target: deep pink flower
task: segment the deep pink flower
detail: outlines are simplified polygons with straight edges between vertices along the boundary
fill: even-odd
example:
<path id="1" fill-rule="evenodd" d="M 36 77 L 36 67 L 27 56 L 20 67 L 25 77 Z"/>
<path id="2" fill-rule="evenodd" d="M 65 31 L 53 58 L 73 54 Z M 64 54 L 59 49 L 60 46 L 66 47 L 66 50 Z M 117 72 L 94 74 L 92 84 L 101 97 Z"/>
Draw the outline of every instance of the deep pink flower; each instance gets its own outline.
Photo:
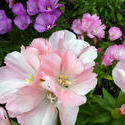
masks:
<path id="1" fill-rule="evenodd" d="M 62 13 L 58 10 L 54 10 L 56 11 L 53 13 L 43 13 L 39 14 L 37 18 L 36 17 L 36 21 L 34 27 L 37 31 L 41 33 L 42 32 L 44 32 L 51 29 L 56 26 L 55 22 L 56 22 L 58 18 L 61 14 Z"/>
<path id="2" fill-rule="evenodd" d="M 101 53 L 102 49 L 103 48 L 98 48 L 98 53 Z"/>
<path id="3" fill-rule="evenodd" d="M 14 6 L 12 8 L 13 13 L 17 15 L 25 15 L 26 13 L 26 11 L 22 3 L 18 3 L 14 4 Z"/>
<path id="4" fill-rule="evenodd" d="M 58 4 L 58 1 L 60 0 L 39 0 L 38 6 L 39 5 L 40 12 L 51 12 L 58 8 L 59 7 L 65 6 L 62 4 Z"/>
<path id="5" fill-rule="evenodd" d="M 7 114 L 4 108 L 0 107 L 0 125 L 11 125 L 8 118 Z"/>
<path id="6" fill-rule="evenodd" d="M 125 58 L 125 49 L 124 45 L 113 45 L 109 47 L 108 47 L 105 52 L 103 59 L 103 62 L 102 63 L 106 66 L 112 65 L 112 62 L 115 60 L 120 60 Z"/>
<path id="7" fill-rule="evenodd" d="M 109 30 L 109 37 L 111 41 L 117 40 L 118 39 L 122 36 L 122 32 L 121 32 L 120 28 L 116 27 L 111 27 Z"/>
<path id="8" fill-rule="evenodd" d="M 82 24 L 80 19 L 75 19 L 72 24 L 71 29 L 72 31 L 73 29 L 74 33 L 81 35 L 82 35 Z"/>
<path id="9" fill-rule="evenodd" d="M 125 115 L 125 104 L 123 104 L 120 109 L 121 114 L 124 115 Z"/>
<path id="10" fill-rule="evenodd" d="M 14 19 L 14 23 L 19 29 L 23 30 L 27 29 L 30 23 L 32 23 L 32 21 L 28 15 L 22 15 L 20 16 L 16 16 Z"/>
<path id="11" fill-rule="evenodd" d="M 33 15 L 37 15 L 35 14 L 39 13 L 38 0 L 28 0 L 27 3 L 27 10 L 28 14 L 32 16 Z"/>

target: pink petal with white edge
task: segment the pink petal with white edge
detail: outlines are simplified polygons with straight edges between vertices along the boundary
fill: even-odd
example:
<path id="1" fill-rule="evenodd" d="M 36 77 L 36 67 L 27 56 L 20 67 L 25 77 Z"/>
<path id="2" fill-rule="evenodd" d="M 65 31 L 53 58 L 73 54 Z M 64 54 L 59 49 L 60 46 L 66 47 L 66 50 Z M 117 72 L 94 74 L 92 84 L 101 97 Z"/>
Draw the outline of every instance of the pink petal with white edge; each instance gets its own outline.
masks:
<path id="1" fill-rule="evenodd" d="M 83 96 L 87 94 L 89 92 L 96 87 L 97 83 L 97 81 L 96 74 L 94 73 L 92 73 L 92 69 L 90 69 L 88 70 L 83 72 L 83 73 L 76 77 L 76 85 L 75 83 L 73 87 L 72 85 L 70 89 L 74 92 L 79 95 L 83 95 Z"/>
<path id="2" fill-rule="evenodd" d="M 22 54 L 18 52 L 13 52 L 9 54 L 8 54 L 5 59 L 5 61 L 6 65 L 16 72 L 17 73 L 19 73 L 26 76 L 30 73 L 34 73 L 34 71 L 31 66 L 27 63 Z"/>
<path id="3" fill-rule="evenodd" d="M 49 41 L 51 44 L 54 50 L 62 49 L 65 50 L 69 50 L 69 49 L 73 51 L 74 53 L 78 55 L 82 52 L 85 47 L 89 46 L 90 45 L 86 42 L 85 41 L 76 39 L 76 35 L 71 32 L 67 30 L 61 30 L 63 31 L 58 31 L 52 34 L 52 35 L 49 39 Z"/>
<path id="4" fill-rule="evenodd" d="M 79 58 L 80 58 L 80 61 L 81 59 L 83 63 L 88 65 L 90 67 L 94 66 L 95 64 L 94 60 L 97 58 L 97 49 L 95 47 L 91 46 L 86 48 L 85 48 L 82 54 L 81 54 Z"/>
<path id="5" fill-rule="evenodd" d="M 7 114 L 4 108 L 0 107 L 0 125 L 11 125 L 8 118 Z"/>
<path id="6" fill-rule="evenodd" d="M 18 121 L 21 125 L 56 125 L 57 119 L 57 112 L 56 108 L 52 105 L 48 104 L 43 101 L 42 101 L 40 105 L 33 110 L 29 112 L 23 114 L 17 117 Z"/>
<path id="7" fill-rule="evenodd" d="M 11 80 L 1 81 L 0 79 L 0 103 L 2 103 L 2 104 L 7 102 L 8 99 L 10 99 L 11 94 L 15 93 L 17 90 L 18 89 L 27 85 L 27 83 L 25 81 L 16 79 L 9 79 Z"/>
<path id="8" fill-rule="evenodd" d="M 59 109 L 59 113 L 61 121 L 61 125 L 75 125 L 75 124 L 77 117 L 79 109 L 79 107 L 68 107 L 61 105 L 57 108 Z"/>
<path id="9" fill-rule="evenodd" d="M 39 104 L 42 100 L 42 95 L 41 97 L 42 90 L 41 90 L 34 85 L 30 86 L 27 86 L 20 89 L 15 93 L 11 96 L 11 97 L 7 102 L 7 103 L 6 107 L 9 112 L 12 112 L 19 115 L 20 114 L 30 111 L 38 106 Z"/>
<path id="10" fill-rule="evenodd" d="M 116 85 L 124 92 L 125 92 L 125 60 L 122 60 L 119 62 L 118 63 L 115 67 L 112 72 L 113 79 Z"/>

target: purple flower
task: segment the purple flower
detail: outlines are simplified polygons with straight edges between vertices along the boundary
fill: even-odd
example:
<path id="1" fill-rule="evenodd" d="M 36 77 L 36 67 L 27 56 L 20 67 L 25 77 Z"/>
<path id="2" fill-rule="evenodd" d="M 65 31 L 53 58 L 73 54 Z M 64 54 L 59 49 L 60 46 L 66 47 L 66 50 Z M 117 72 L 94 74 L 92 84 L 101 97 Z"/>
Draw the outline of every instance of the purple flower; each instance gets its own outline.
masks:
<path id="1" fill-rule="evenodd" d="M 111 27 L 109 30 L 109 37 L 111 41 L 117 40 L 118 39 L 122 36 L 122 32 L 121 32 L 120 28 L 116 27 Z"/>
<path id="2" fill-rule="evenodd" d="M 20 29 L 23 30 L 27 29 L 30 23 L 32 23 L 32 21 L 28 15 L 22 15 L 20 16 L 16 16 L 14 20 L 15 25 Z"/>
<path id="3" fill-rule="evenodd" d="M 12 23 L 11 19 L 10 19 L 6 17 L 6 18 L 0 20 L 0 34 L 4 34 L 11 31 L 12 27 Z"/>
<path id="4" fill-rule="evenodd" d="M 15 0 L 4 0 L 9 4 L 9 8 L 12 8 L 15 3 Z"/>
<path id="5" fill-rule="evenodd" d="M 38 3 L 40 11 L 43 12 L 50 12 L 58 8 L 59 7 L 65 6 L 62 4 L 57 4 L 59 0 L 39 0 L 39 5 Z"/>
<path id="6" fill-rule="evenodd" d="M 38 0 L 28 0 L 27 3 L 27 11 L 30 16 L 31 14 L 31 16 L 36 14 L 39 13 Z"/>
<path id="7" fill-rule="evenodd" d="M 3 19 L 7 18 L 6 17 L 6 15 L 4 10 L 0 10 L 0 20 Z"/>
<path id="8" fill-rule="evenodd" d="M 43 13 L 39 14 L 37 18 L 36 17 L 36 21 L 34 27 L 39 33 L 40 31 L 40 33 L 51 29 L 55 26 L 56 26 L 55 22 L 56 22 L 58 18 L 61 14 L 62 13 L 58 10 L 57 10 L 53 13 Z"/>
<path id="9" fill-rule="evenodd" d="M 17 15 L 25 15 L 26 13 L 26 11 L 22 3 L 16 3 L 12 8 L 13 13 Z"/>

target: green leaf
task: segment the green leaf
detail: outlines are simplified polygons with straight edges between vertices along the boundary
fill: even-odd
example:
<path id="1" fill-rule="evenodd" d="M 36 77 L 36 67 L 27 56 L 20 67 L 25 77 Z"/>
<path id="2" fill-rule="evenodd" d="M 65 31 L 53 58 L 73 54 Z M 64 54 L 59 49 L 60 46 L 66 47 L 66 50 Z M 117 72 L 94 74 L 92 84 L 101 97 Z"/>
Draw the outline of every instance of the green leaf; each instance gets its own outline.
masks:
<path id="1" fill-rule="evenodd" d="M 114 107 L 116 107 L 116 101 L 113 97 L 107 90 L 103 88 L 103 94 L 104 98 L 109 105 L 109 106 Z"/>
<path id="2" fill-rule="evenodd" d="M 11 120 L 11 125 L 18 125 L 18 123 L 14 122 L 16 121 Z"/>
<path id="3" fill-rule="evenodd" d="M 109 113 L 101 113 L 101 114 L 94 116 L 93 117 L 90 122 L 91 123 L 106 123 L 110 121 L 111 119 L 111 117 Z"/>
<path id="4" fill-rule="evenodd" d="M 120 119 L 122 116 L 120 112 L 120 109 L 118 108 L 116 108 L 112 110 L 111 114 L 114 119 Z"/>

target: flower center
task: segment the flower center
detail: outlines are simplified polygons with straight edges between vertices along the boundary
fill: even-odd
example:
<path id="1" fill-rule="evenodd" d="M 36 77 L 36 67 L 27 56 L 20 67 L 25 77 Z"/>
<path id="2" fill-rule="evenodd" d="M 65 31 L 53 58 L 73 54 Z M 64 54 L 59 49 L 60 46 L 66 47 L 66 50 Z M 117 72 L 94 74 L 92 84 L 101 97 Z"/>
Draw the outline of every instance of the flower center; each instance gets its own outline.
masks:
<path id="1" fill-rule="evenodd" d="M 60 85 L 67 88 L 67 86 L 68 88 L 70 84 L 71 86 L 71 82 L 70 82 L 68 77 L 65 75 L 61 75 L 63 74 L 59 75 L 59 76 L 57 80 Z"/>
<path id="2" fill-rule="evenodd" d="M 47 29 L 50 30 L 51 29 L 51 25 L 47 25 Z"/>
<path id="3" fill-rule="evenodd" d="M 57 100 L 56 94 L 55 96 L 52 92 L 48 91 L 47 90 L 47 95 L 46 96 L 50 103 L 54 104 Z"/>
<path id="4" fill-rule="evenodd" d="M 52 10 L 51 6 L 47 6 L 47 10 Z"/>
<path id="5" fill-rule="evenodd" d="M 29 78 L 27 79 L 26 79 L 28 83 L 33 83 L 35 80 L 36 76 L 33 74 L 29 74 Z"/>

